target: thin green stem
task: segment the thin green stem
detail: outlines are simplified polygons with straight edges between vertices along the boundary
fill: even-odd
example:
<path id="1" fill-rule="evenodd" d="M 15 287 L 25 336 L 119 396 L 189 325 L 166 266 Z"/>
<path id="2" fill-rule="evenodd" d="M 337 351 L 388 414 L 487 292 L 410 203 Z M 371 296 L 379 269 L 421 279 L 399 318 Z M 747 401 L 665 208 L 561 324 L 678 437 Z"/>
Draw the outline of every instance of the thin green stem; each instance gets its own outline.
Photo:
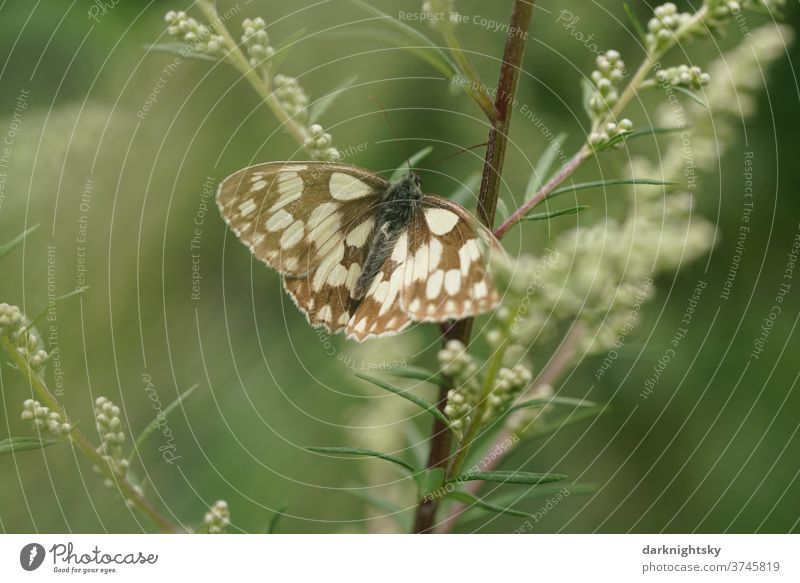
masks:
<path id="1" fill-rule="evenodd" d="M 286 129 L 297 143 L 311 155 L 311 152 L 306 144 L 309 135 L 304 125 L 299 123 L 288 113 L 274 93 L 271 82 L 266 78 L 261 76 L 256 68 L 252 67 L 237 43 L 217 13 L 214 3 L 208 0 L 198 0 L 198 6 L 218 34 L 224 38 L 228 49 L 226 57 L 233 66 L 238 69 L 272 111 L 278 120 Z"/>
<path id="2" fill-rule="evenodd" d="M 489 95 L 484 84 L 472 62 L 467 56 L 460 43 L 454 31 L 452 26 L 448 25 L 444 27 L 442 34 L 446 43 L 450 49 L 461 71 L 471 83 L 468 87 L 468 92 L 485 113 L 490 121 L 494 122 L 499 116 L 498 112 Z"/>
<path id="3" fill-rule="evenodd" d="M 165 517 L 128 481 L 124 475 L 117 473 L 99 453 L 89 439 L 69 420 L 63 407 L 47 387 L 37 372 L 31 368 L 27 358 L 17 350 L 7 337 L 2 337 L 0 343 L 18 369 L 29 382 L 38 399 L 53 411 L 59 414 L 65 423 L 69 423 L 72 428 L 69 433 L 69 438 L 82 453 L 108 478 L 115 482 L 124 498 L 130 501 L 162 531 L 168 533 L 181 533 L 186 531 L 180 528 Z"/>

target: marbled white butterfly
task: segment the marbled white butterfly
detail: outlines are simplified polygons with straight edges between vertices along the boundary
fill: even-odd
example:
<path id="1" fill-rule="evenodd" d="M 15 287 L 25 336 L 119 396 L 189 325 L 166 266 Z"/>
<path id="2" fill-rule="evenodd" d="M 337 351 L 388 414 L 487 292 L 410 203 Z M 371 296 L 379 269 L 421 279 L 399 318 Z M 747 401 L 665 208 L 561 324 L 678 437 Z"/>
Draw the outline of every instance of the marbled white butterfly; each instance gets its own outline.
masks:
<path id="1" fill-rule="evenodd" d="M 488 262 L 491 253 L 505 261 L 505 252 L 489 230 L 478 223 L 463 207 L 442 197 L 422 194 L 419 177 L 411 171 L 395 185 L 363 169 L 351 165 L 317 162 L 274 162 L 252 166 L 236 172 L 221 183 L 217 195 L 219 210 L 233 232 L 258 258 L 283 275 L 284 287 L 311 324 L 333 332 L 346 331 L 347 337 L 361 342 L 367 338 L 396 334 L 415 321 L 440 322 L 468 317 L 494 309 L 501 299 L 489 275 Z"/>

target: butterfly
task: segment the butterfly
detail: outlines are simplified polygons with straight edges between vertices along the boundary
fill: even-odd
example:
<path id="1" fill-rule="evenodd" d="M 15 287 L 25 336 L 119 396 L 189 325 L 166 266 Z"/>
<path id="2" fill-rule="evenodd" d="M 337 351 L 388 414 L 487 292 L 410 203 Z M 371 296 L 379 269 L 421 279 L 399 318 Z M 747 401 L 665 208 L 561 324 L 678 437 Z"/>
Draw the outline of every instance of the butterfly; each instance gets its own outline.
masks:
<path id="1" fill-rule="evenodd" d="M 419 176 L 411 171 L 394 185 L 377 175 L 356 166 L 327 162 L 271 162 L 244 168 L 225 179 L 218 188 L 217 202 L 221 215 L 242 243 L 259 259 L 282 274 L 285 289 L 312 326 L 346 334 L 348 338 L 357 341 L 399 333 L 413 322 L 441 322 L 474 316 L 497 308 L 501 298 L 489 274 L 489 260 L 507 258 L 498 240 L 463 207 L 443 197 L 422 193 Z"/>

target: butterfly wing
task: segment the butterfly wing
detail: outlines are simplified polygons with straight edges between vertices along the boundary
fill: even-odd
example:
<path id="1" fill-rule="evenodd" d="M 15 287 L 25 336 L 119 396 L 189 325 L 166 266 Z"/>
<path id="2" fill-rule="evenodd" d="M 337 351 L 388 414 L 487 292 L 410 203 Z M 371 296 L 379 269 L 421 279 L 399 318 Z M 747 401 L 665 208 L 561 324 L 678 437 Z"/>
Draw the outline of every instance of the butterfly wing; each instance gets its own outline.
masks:
<path id="1" fill-rule="evenodd" d="M 314 162 L 274 162 L 252 166 L 236 172 L 221 183 L 217 193 L 217 203 L 223 217 L 231 229 L 256 257 L 282 274 L 294 277 L 310 274 L 337 255 L 345 259 L 345 236 L 358 239 L 366 228 L 361 225 L 372 213 L 380 195 L 390 185 L 383 178 L 351 165 Z M 352 236 L 352 230 L 363 229 Z"/>
<path id="2" fill-rule="evenodd" d="M 391 254 L 368 290 L 363 302 L 358 306 L 347 326 L 348 337 L 360 342 L 368 338 L 395 334 L 403 330 L 413 321 L 439 322 L 466 318 L 492 310 L 498 306 L 501 298 L 489 274 L 489 262 L 495 260 L 508 261 L 505 251 L 490 231 L 476 221 L 463 207 L 441 197 L 426 195 L 421 199 L 419 207 L 407 229 L 399 238 Z"/>

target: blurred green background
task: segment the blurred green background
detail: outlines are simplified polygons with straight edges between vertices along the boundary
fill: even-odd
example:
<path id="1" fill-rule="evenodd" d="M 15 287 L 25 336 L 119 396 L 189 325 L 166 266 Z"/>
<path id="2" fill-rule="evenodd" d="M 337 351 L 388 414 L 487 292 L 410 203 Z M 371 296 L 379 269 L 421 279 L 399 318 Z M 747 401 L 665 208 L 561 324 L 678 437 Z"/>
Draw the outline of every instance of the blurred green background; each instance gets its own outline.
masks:
<path id="1" fill-rule="evenodd" d="M 48 301 L 48 246 L 55 246 L 55 286 L 59 295 L 78 285 L 79 229 L 86 229 L 86 295 L 57 306 L 57 331 L 64 380 L 63 403 L 88 434 L 93 435 L 92 401 L 103 394 L 122 406 L 126 422 L 135 436 L 155 415 L 142 375 L 149 375 L 163 404 L 197 383 L 193 396 L 168 418 L 178 461 L 163 463 L 158 434 L 148 442 L 135 466 L 151 498 L 174 520 L 197 527 L 209 504 L 220 497 L 231 504 L 233 531 L 263 531 L 276 509 L 287 508 L 281 529 L 288 532 L 379 532 L 397 528 L 351 489 L 413 505 L 413 484 L 378 461 L 332 459 L 303 451 L 306 445 L 348 445 L 395 451 L 407 456 L 424 454 L 424 442 L 410 452 L 403 449 L 429 432 L 428 418 L 357 380 L 348 364 L 396 359 L 433 367 L 437 331 L 425 325 L 401 336 L 357 346 L 337 337 L 330 343 L 312 330 L 282 292 L 279 279 L 229 236 L 207 192 L 229 173 L 254 162 L 304 157 L 247 84 L 229 67 L 183 60 L 162 86 L 150 111 L 141 108 L 174 56 L 146 50 L 147 44 L 164 41 L 164 12 L 189 7 L 185 2 L 122 2 L 91 19 L 92 1 L 3 4 L 0 8 L 0 134 L 15 126 L 0 210 L 0 243 L 39 223 L 38 231 L 0 265 L 0 299 L 36 314 Z M 760 359 L 745 363 L 772 304 L 800 218 L 797 78 L 792 65 L 800 55 L 797 45 L 770 70 L 768 90 L 759 94 L 757 114 L 742 124 L 719 167 L 703 171 L 696 211 L 718 223 L 722 235 L 712 254 L 657 282 L 659 290 L 633 340 L 590 397 L 613 403 L 613 410 L 591 426 L 575 425 L 511 455 L 507 467 L 559 471 L 598 485 L 597 494 L 568 497 L 535 526 L 536 532 L 798 532 L 800 460 L 797 321 L 799 289 L 792 289 Z M 422 166 L 426 191 L 447 193 L 481 168 L 480 150 L 433 165 L 432 160 L 484 141 L 487 127 L 475 105 L 422 60 L 362 36 L 353 22 L 365 16 L 346 1 L 293 2 L 220 0 L 220 12 L 233 11 L 228 25 L 237 37 L 242 18 L 263 16 L 275 44 L 302 28 L 307 32 L 284 66 L 316 99 L 355 73 L 359 83 L 322 118 L 340 148 L 365 146 L 346 161 L 381 172 L 399 166 L 406 152 L 434 143 L 435 152 Z M 6 532 L 137 532 L 153 527 L 127 508 L 66 444 L 44 450 L 0 457 L 0 529 Z M 568 131 L 567 151 L 578 147 L 586 127 L 578 78 L 593 68 L 593 54 L 556 22 L 560 9 L 570 9 L 602 48 L 617 48 L 633 66 L 641 55 L 619 2 L 574 1 L 537 3 L 518 97 L 554 131 Z M 517 115 L 513 124 L 503 197 L 512 209 L 545 142 L 531 121 Z M 695 282 L 702 278 L 710 283 L 692 330 L 650 400 L 639 398 L 640 387 L 674 332 Z M 753 151 L 756 207 L 737 279 L 727 303 L 718 297 L 737 243 L 743 151 Z M 504 35 L 466 24 L 458 32 L 485 80 L 495 83 Z M 1 437 L 31 433 L 19 415 L 30 388 L 12 368 L 2 366 Z M 558 231 L 575 226 L 575 217 L 564 217 L 549 230 L 535 222 L 513 232 L 506 241 L 513 252 L 539 252 Z M 689 57 L 701 65 L 741 39 L 734 24 L 725 36 L 691 45 Z M 506 22 L 511 2 L 459 1 L 459 11 Z M 559 389 L 584 396 L 600 360 L 591 357 Z M 513 532 L 521 520 L 507 516 L 469 526 L 487 532 Z M 380 2 L 388 13 L 419 10 L 418 1 Z M 604 172 L 620 172 L 623 153 L 602 158 Z M 193 253 L 201 275 L 199 300 L 192 299 Z M 379 97 L 399 138 L 399 146 L 370 95 Z M 15 123 L 14 106 L 24 91 L 27 105 Z M 202 223 L 197 249 L 191 249 L 196 220 Z M 632 8 L 646 20 L 647 4 L 633 1 Z M 590 164 L 579 178 L 597 177 L 599 168 Z M 793 4 L 787 18 L 797 25 L 798 9 Z M 613 203 L 588 217 L 616 212 Z M 748 14 L 753 27 L 767 18 Z M 54 385 L 52 365 L 45 376 Z"/>

